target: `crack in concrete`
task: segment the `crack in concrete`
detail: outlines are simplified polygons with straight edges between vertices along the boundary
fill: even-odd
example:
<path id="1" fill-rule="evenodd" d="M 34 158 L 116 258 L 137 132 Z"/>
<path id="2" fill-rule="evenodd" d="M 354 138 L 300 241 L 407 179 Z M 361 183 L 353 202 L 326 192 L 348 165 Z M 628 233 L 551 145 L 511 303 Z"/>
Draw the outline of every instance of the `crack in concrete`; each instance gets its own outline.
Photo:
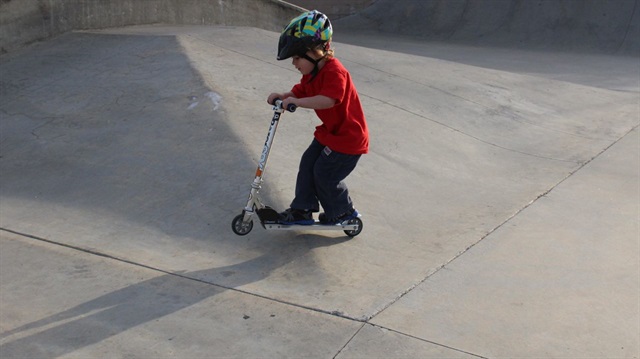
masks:
<path id="1" fill-rule="evenodd" d="M 105 253 L 96 250 L 68 244 L 21 232 L 2 227 L 0 227 L 1 231 L 62 247 L 76 251 L 116 261 L 182 279 L 216 287 L 242 294 L 297 308 L 328 315 L 356 322 L 363 323 L 338 351 L 333 357 L 334 359 L 344 351 L 344 350 L 362 330 L 367 325 L 380 328 L 427 343 L 481 358 L 485 357 L 448 346 L 417 337 L 392 329 L 370 323 L 369 320 L 374 316 L 368 316 L 367 319 L 352 317 L 340 311 L 330 311 L 281 300 L 239 289 L 214 283 L 206 280 L 191 277 L 179 273 L 171 272 L 166 270 Z"/>
<path id="2" fill-rule="evenodd" d="M 484 235 L 477 241 L 466 248 L 434 270 L 419 282 L 415 283 L 404 291 L 393 300 L 388 303 L 381 309 L 374 313 L 366 319 L 364 321 L 368 322 L 375 317 L 390 307 L 434 275 L 444 269 L 450 264 L 455 261 L 492 234 L 504 226 L 532 205 L 536 203 L 540 198 L 545 197 L 561 184 L 574 175 L 594 160 L 599 157 L 625 137 L 640 127 L 640 125 L 637 125 L 631 129 L 604 149 L 587 161 L 581 164 L 580 166 L 558 182 L 532 200 L 503 221 Z"/>

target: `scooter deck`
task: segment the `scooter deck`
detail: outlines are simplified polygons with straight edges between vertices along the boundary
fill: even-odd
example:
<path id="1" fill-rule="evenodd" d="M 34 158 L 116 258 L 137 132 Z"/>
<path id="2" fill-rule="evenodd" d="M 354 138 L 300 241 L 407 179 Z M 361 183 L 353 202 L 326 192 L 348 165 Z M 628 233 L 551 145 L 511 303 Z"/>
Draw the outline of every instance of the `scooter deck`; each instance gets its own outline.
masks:
<path id="1" fill-rule="evenodd" d="M 301 229 L 322 230 L 358 230 L 359 226 L 358 224 L 339 223 L 337 224 L 322 224 L 317 221 L 314 222 L 316 223 L 307 225 L 297 224 L 288 225 L 275 222 L 277 223 L 262 222 L 262 224 L 265 229 L 284 230 L 297 230 Z"/>
<path id="2" fill-rule="evenodd" d="M 267 206 L 264 208 L 256 210 L 262 226 L 266 229 L 285 230 L 303 229 L 322 230 L 359 230 L 359 225 L 355 223 L 348 223 L 348 221 L 335 224 L 322 224 L 317 220 L 312 224 L 284 224 L 278 222 L 278 213 L 272 208 Z"/>

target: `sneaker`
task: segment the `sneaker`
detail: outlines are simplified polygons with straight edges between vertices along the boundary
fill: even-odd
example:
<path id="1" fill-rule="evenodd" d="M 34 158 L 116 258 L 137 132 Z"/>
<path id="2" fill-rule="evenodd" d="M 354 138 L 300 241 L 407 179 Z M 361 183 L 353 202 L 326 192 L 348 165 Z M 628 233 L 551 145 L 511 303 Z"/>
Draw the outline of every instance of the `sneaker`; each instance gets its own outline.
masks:
<path id="1" fill-rule="evenodd" d="M 351 219 L 355 218 L 359 216 L 359 213 L 354 209 L 351 210 L 333 218 L 327 218 L 327 217 L 325 213 L 321 213 L 319 216 L 319 222 L 324 225 L 333 225 L 338 224 Z"/>
<path id="2" fill-rule="evenodd" d="M 297 224 L 302 225 L 310 225 L 315 223 L 313 218 L 312 211 L 308 210 L 295 209 L 290 208 L 282 212 L 278 215 L 280 224 L 291 225 Z"/>

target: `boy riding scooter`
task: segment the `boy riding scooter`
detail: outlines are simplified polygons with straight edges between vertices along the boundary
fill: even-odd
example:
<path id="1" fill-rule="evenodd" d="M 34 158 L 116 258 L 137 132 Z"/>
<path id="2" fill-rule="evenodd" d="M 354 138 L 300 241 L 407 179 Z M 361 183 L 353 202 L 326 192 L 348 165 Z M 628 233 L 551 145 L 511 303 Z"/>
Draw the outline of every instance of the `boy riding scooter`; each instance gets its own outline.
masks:
<path id="1" fill-rule="evenodd" d="M 292 63 L 303 75 L 300 81 L 288 92 L 270 94 L 267 100 L 270 105 L 277 98 L 282 99 L 284 108 L 292 104 L 298 107 L 314 109 L 322 124 L 316 127 L 313 140 L 302 156 L 296 183 L 295 197 L 291 203 L 290 208 L 280 214 L 280 222 L 284 224 L 314 224 L 312 213 L 319 211 L 319 203 L 325 211 L 318 216 L 321 224 L 334 224 L 357 216 L 346 185 L 343 180 L 354 170 L 361 155 L 368 152 L 369 139 L 367 125 L 358 94 L 349 73 L 334 55 L 331 47 L 332 27 L 326 15 L 314 10 L 294 18 L 281 34 L 278 46 L 278 60 L 292 58 Z"/>
<path id="2" fill-rule="evenodd" d="M 248 203 L 242 214 L 236 217 L 232 224 L 235 233 L 242 235 L 250 232 L 252 224 L 250 217 L 256 209 L 262 224 L 268 229 L 288 229 L 301 226 L 312 226 L 316 229 L 344 229 L 349 236 L 356 236 L 362 229 L 362 222 L 355 208 L 344 180 L 355 168 L 361 155 L 368 152 L 369 139 L 367 125 L 358 94 L 349 73 L 335 57 L 331 47 L 332 27 L 326 15 L 314 10 L 294 18 L 285 28 L 279 38 L 277 60 L 292 58 L 292 64 L 303 74 L 300 82 L 287 92 L 269 94 L 267 102 L 274 105 L 274 116 L 252 188 Z M 278 214 L 272 209 L 261 204 L 257 196 L 262 179 L 262 174 L 280 116 L 286 110 L 293 112 L 296 107 L 314 109 L 322 124 L 316 127 L 313 140 L 302 156 L 297 177 L 295 196 L 290 208 Z M 324 210 L 316 221 L 313 217 L 313 212 L 319 212 L 320 205 Z"/>

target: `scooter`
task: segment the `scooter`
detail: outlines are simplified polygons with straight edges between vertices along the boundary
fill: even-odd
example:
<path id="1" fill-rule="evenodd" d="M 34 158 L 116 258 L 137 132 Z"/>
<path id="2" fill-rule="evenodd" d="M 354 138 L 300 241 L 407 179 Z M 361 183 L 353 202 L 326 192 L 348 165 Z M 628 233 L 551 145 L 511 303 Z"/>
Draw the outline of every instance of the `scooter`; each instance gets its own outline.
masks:
<path id="1" fill-rule="evenodd" d="M 248 201 L 241 214 L 237 215 L 232 221 L 232 229 L 235 234 L 240 235 L 246 235 L 253 229 L 253 216 L 256 214 L 262 226 L 267 230 L 298 230 L 302 229 L 311 230 L 342 230 L 347 235 L 351 237 L 357 236 L 363 230 L 363 224 L 360 213 L 355 217 L 336 224 L 322 224 L 317 220 L 312 224 L 307 225 L 291 224 L 293 225 L 279 223 L 278 218 L 278 212 L 272 208 L 263 204 L 259 197 L 259 191 L 263 182 L 266 165 L 281 115 L 285 112 L 280 99 L 276 99 L 273 104 L 273 109 L 274 113 L 262 152 L 248 198 Z M 297 106 L 290 104 L 285 111 L 295 112 Z"/>

